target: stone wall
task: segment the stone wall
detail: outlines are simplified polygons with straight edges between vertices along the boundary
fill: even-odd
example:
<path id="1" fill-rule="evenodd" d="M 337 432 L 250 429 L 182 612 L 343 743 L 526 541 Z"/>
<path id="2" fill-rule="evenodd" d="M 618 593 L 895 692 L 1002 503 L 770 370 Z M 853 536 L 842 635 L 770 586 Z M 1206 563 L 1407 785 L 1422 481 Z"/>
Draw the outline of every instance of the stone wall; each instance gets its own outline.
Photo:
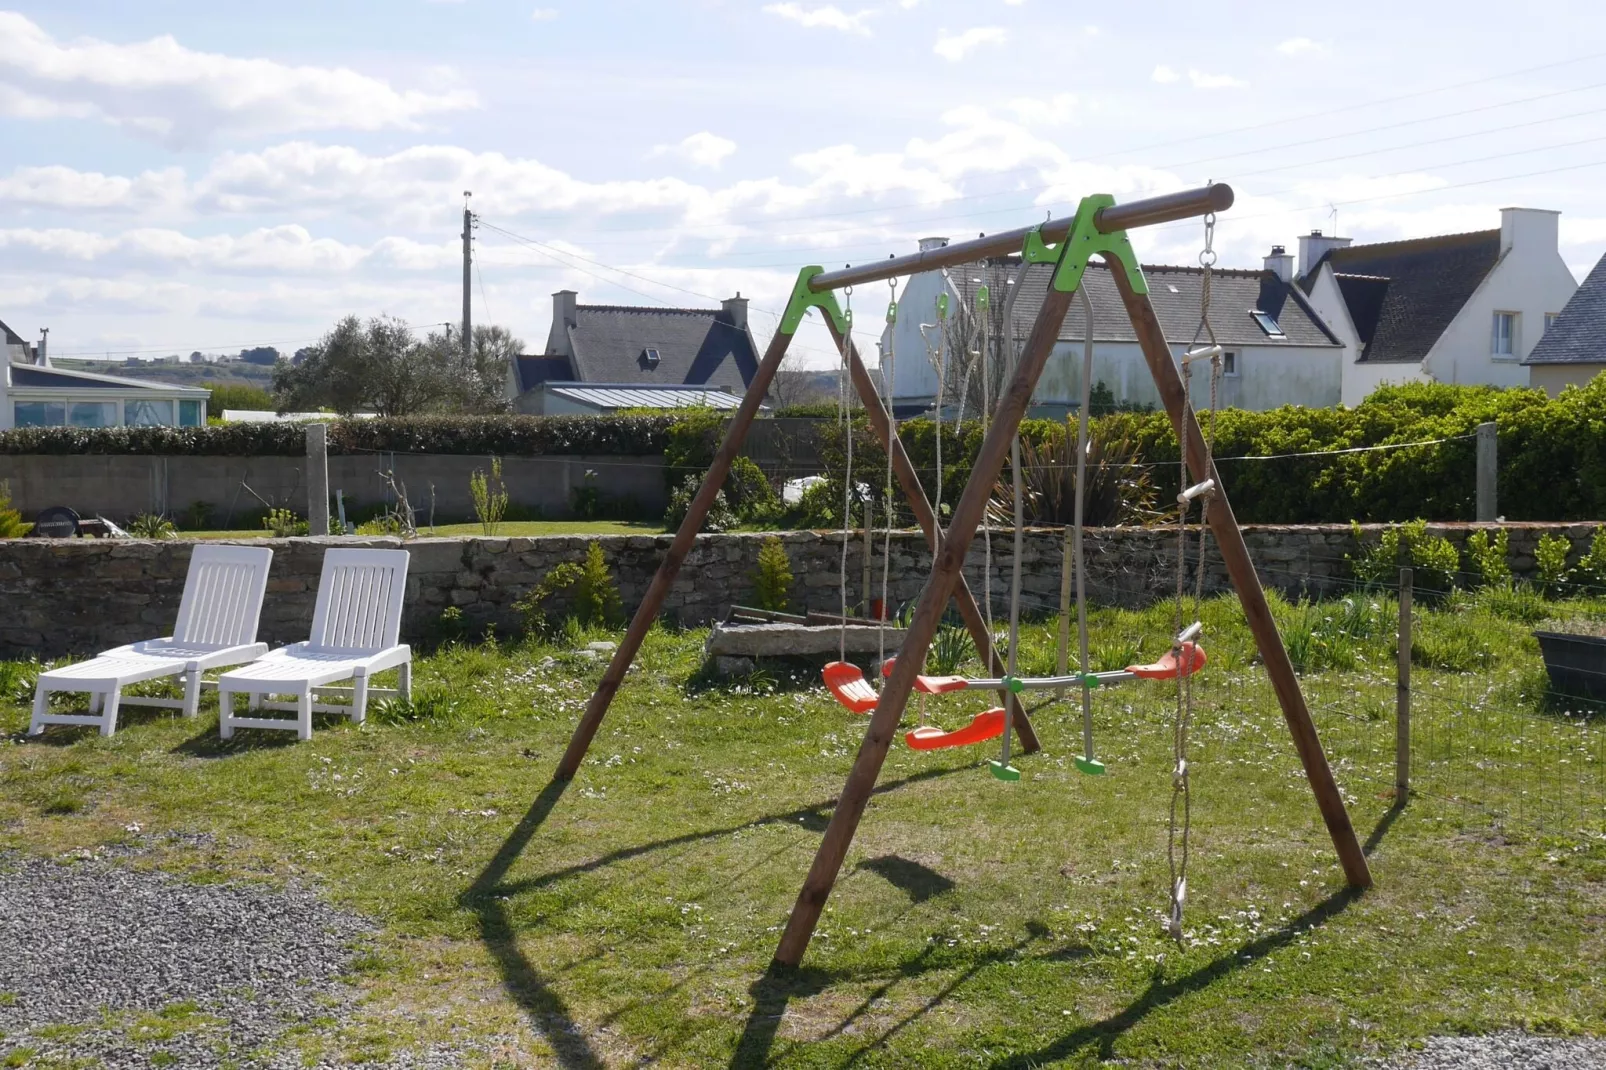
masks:
<path id="1" fill-rule="evenodd" d="M 182 517 L 199 501 L 209 507 L 212 527 L 252 526 L 242 520 L 262 515 L 265 502 L 307 515 L 306 458 L 112 455 L 0 455 L 0 480 L 9 483 L 14 506 L 28 519 L 51 506 L 68 506 L 84 516 L 102 515 L 117 522 L 145 512 Z M 630 503 L 629 516 L 660 516 L 668 503 L 661 456 L 566 456 L 504 457 L 503 476 L 512 504 L 554 519 L 572 516 L 570 493 L 594 471 L 596 483 L 610 499 Z M 381 474 L 392 469 L 424 524 L 432 504 L 440 521 L 473 518 L 470 478 L 475 469 L 489 470 L 490 457 L 468 455 L 377 453 L 328 457 L 329 493 L 343 490 L 348 506 L 372 506 L 394 500 Z"/>
<path id="2" fill-rule="evenodd" d="M 0 656 L 56 656 L 97 650 L 170 632 L 181 593 L 191 542 L 0 540 Z M 589 539 L 579 537 L 416 539 L 405 544 L 411 555 L 404 639 L 426 640 L 444 608 L 457 605 L 472 626 L 514 630 L 520 619 L 513 605 L 558 562 L 583 560 Z M 1346 555 L 1357 550 L 1354 535 L 1346 525 L 1294 527 L 1253 526 L 1244 533 L 1264 583 L 1292 596 L 1340 593 L 1351 589 Z M 1176 538 L 1173 529 L 1091 529 L 1086 535 L 1090 598 L 1099 603 L 1135 606 L 1168 597 L 1174 589 Z M 753 601 L 753 574 L 763 534 L 701 536 L 669 595 L 665 614 L 690 625 L 722 616 L 731 604 Z M 323 552 L 331 546 L 399 546 L 395 539 L 261 539 L 276 550 L 260 637 L 277 645 L 307 638 Z M 841 535 L 799 531 L 781 535 L 792 562 L 794 608 L 836 612 L 840 607 Z M 628 609 L 638 604 L 670 541 L 667 536 L 597 536 Z M 1058 602 L 1064 535 L 1059 531 L 1027 532 L 1022 553 L 1023 603 L 1029 612 L 1051 612 Z M 920 536 L 898 533 L 892 541 L 889 599 L 895 605 L 918 598 L 932 560 Z M 1511 564 L 1519 578 L 1533 577 L 1533 550 L 1542 532 L 1561 532 L 1573 541 L 1576 556 L 1586 550 L 1594 525 L 1509 524 Z M 1000 618 L 1005 611 L 1012 558 L 1010 532 L 997 530 L 991 537 L 993 566 L 986 582 Z M 858 605 L 862 595 L 863 541 L 850 539 L 847 565 L 849 605 Z M 968 578 L 979 599 L 983 591 L 984 540 L 978 537 L 969 556 Z M 1223 590 L 1227 583 L 1217 553 L 1207 553 L 1207 589 Z M 1459 545 L 1479 524 L 1431 525 Z M 881 545 L 877 542 L 872 594 L 879 598 Z M 1190 567 L 1197 542 L 1189 538 Z"/>

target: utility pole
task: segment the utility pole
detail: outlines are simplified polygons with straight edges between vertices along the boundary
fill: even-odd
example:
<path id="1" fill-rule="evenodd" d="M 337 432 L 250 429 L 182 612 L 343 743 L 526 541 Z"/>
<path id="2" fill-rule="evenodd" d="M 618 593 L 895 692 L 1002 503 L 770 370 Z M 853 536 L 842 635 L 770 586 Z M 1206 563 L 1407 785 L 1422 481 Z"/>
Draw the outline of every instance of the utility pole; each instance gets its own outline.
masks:
<path id="1" fill-rule="evenodd" d="M 465 366 L 472 362 L 472 323 L 471 300 L 472 246 L 472 234 L 474 226 L 474 217 L 468 203 L 472 195 L 471 191 L 464 191 L 465 203 L 463 218 L 463 233 L 462 326 L 461 343 Z"/>

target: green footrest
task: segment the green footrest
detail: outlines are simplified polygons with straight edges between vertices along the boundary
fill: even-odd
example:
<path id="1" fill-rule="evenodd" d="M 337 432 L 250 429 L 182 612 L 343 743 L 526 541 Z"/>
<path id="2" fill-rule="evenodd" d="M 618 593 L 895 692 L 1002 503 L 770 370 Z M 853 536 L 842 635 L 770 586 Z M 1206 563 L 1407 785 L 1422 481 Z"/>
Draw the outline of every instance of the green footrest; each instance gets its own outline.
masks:
<path id="1" fill-rule="evenodd" d="M 1089 775 L 1104 775 L 1106 766 L 1101 762 L 1078 755 L 1074 760 L 1075 767 L 1083 773 Z"/>
<path id="2" fill-rule="evenodd" d="M 1021 772 L 1011 766 L 1001 762 L 994 760 L 989 762 L 990 769 L 994 777 L 999 780 L 1012 782 L 1021 780 Z"/>

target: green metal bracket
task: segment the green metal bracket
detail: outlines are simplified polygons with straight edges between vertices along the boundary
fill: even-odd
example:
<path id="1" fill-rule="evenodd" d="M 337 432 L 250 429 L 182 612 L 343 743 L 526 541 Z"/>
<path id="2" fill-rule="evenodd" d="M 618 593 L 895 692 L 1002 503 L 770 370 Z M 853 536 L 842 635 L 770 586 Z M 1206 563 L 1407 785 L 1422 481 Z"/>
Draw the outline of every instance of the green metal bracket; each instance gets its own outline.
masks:
<path id="1" fill-rule="evenodd" d="M 979 312 L 985 312 L 989 306 L 990 297 L 989 288 L 985 285 L 981 285 L 976 292 L 976 304 Z"/>
<path id="2" fill-rule="evenodd" d="M 1092 673 L 1086 673 L 1080 675 L 1081 684 L 1090 690 L 1100 686 L 1100 681 L 1097 675 Z"/>
<path id="3" fill-rule="evenodd" d="M 1056 263 L 1059 258 L 1061 247 L 1045 243 L 1041 233 L 1042 225 L 1040 224 L 1028 232 L 1022 250 L 1023 261 L 1027 264 Z"/>
<path id="4" fill-rule="evenodd" d="M 940 319 L 946 320 L 948 313 L 949 301 L 947 293 L 940 293 L 936 300 L 936 305 L 937 313 Z"/>
<path id="5" fill-rule="evenodd" d="M 1005 688 L 1008 692 L 1018 695 L 1024 693 L 1025 687 L 1022 681 L 1017 677 L 1009 675 L 1005 675 L 1002 679 Z"/>
<path id="6" fill-rule="evenodd" d="M 1097 776 L 1105 774 L 1106 769 L 1104 764 L 1095 760 L 1078 755 L 1074 760 L 1075 767 L 1084 774 Z"/>
<path id="7" fill-rule="evenodd" d="M 1104 254 L 1119 263 L 1135 293 L 1146 296 L 1148 288 L 1139 263 L 1125 231 L 1104 234 L 1097 229 L 1095 218 L 1098 211 L 1116 204 L 1114 197 L 1105 193 L 1083 197 L 1066 240 L 1060 246 L 1061 254 L 1053 282 L 1054 288 L 1063 293 L 1075 292 L 1093 255 Z"/>
<path id="8" fill-rule="evenodd" d="M 817 306 L 835 325 L 842 334 L 848 333 L 850 325 L 835 297 L 834 291 L 815 292 L 809 288 L 809 280 L 825 271 L 822 266 L 810 266 L 802 268 L 779 324 L 779 332 L 788 335 L 794 334 L 808 308 Z"/>
<path id="9" fill-rule="evenodd" d="M 997 780 L 1015 782 L 1021 780 L 1021 774 L 1018 769 L 997 760 L 993 760 L 988 762 L 992 774 Z"/>
<path id="10" fill-rule="evenodd" d="M 897 302 L 895 301 L 889 303 L 885 321 L 889 324 L 895 324 L 897 319 L 897 313 L 898 309 Z"/>

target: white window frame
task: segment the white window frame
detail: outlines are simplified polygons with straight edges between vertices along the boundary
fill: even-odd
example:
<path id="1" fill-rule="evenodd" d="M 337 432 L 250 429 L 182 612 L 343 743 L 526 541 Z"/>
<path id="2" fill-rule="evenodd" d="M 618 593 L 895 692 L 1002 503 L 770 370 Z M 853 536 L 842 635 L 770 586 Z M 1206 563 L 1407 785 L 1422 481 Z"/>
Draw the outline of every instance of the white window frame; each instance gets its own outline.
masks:
<path id="1" fill-rule="evenodd" d="M 1520 355 L 1520 312 L 1509 310 L 1495 310 L 1492 315 L 1491 324 L 1491 357 L 1497 361 L 1517 361 Z M 1509 330 L 1505 339 L 1509 347 L 1505 352 L 1500 350 L 1501 335 L 1499 329 L 1503 316 L 1509 320 Z"/>
<path id="2" fill-rule="evenodd" d="M 1239 353 L 1235 350 L 1223 350 L 1222 357 L 1222 377 L 1227 378 L 1235 378 L 1240 375 L 1238 359 Z"/>

